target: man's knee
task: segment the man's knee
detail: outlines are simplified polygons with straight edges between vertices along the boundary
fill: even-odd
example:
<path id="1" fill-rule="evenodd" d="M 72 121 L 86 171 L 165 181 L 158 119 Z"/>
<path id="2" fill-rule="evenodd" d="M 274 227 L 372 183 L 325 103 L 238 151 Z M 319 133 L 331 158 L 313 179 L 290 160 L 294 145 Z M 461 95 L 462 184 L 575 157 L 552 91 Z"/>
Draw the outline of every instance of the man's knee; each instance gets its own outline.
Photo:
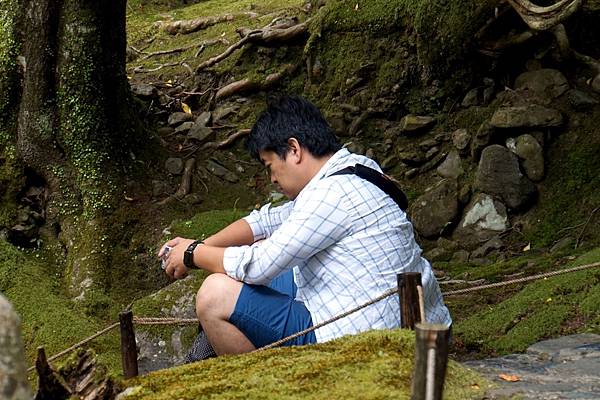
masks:
<path id="1" fill-rule="evenodd" d="M 196 313 L 199 318 L 215 317 L 227 320 L 233 311 L 243 284 L 223 274 L 216 273 L 208 276 L 204 281 L 197 293 L 196 300 Z"/>

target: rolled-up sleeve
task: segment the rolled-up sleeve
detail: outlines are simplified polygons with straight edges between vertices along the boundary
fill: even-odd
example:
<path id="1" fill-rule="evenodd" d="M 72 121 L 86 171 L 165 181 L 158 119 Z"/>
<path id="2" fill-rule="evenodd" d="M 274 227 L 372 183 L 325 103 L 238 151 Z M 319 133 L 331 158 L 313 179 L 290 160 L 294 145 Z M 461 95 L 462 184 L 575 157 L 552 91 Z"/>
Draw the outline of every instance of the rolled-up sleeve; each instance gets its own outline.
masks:
<path id="1" fill-rule="evenodd" d="M 237 280 L 252 284 L 267 284 L 280 273 L 302 263 L 317 253 L 337 242 L 348 234 L 351 224 L 344 198 L 340 193 L 329 186 L 312 188 L 309 193 L 304 194 L 303 199 L 294 205 L 289 215 L 271 235 L 261 243 L 248 246 L 230 247 L 225 250 L 224 259 L 224 268 L 227 274 Z M 259 238 L 265 232 L 257 230 Z"/>
<path id="2" fill-rule="evenodd" d="M 247 216 L 243 218 L 249 225 L 253 233 L 254 241 L 261 240 L 270 237 L 273 232 L 280 227 L 282 223 L 289 215 L 293 207 L 293 202 L 289 202 L 280 206 L 274 207 L 269 203 L 263 206 L 258 210 L 254 210 Z"/>

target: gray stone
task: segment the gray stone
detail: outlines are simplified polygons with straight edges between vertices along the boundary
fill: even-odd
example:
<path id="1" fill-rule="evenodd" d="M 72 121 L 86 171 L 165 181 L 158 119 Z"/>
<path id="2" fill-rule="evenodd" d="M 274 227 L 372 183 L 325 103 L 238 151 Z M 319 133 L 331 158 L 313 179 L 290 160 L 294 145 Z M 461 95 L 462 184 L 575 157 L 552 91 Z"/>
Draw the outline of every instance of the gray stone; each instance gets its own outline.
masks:
<path id="1" fill-rule="evenodd" d="M 192 114 L 190 114 L 183 112 L 175 112 L 170 115 L 168 119 L 168 125 L 172 127 L 175 127 L 179 125 L 184 122 L 191 121 L 193 118 Z"/>
<path id="2" fill-rule="evenodd" d="M 525 72 L 518 76 L 515 81 L 515 89 L 528 90 L 540 95 L 546 96 L 552 99 L 557 98 L 569 90 L 569 85 L 567 80 L 563 74 L 559 71 L 554 69 L 540 69 L 538 70 Z"/>
<path id="3" fill-rule="evenodd" d="M 453 251 L 457 249 L 458 247 L 458 243 L 456 242 L 443 237 L 441 237 L 436 240 L 437 247 L 442 248 Z"/>
<path id="4" fill-rule="evenodd" d="M 440 248 L 436 247 L 424 253 L 424 256 L 429 262 L 447 261 L 449 260 L 452 254 L 449 250 L 442 248 Z"/>
<path id="5" fill-rule="evenodd" d="M 405 172 L 405 177 L 410 179 L 413 178 L 419 174 L 419 168 L 413 168 Z"/>
<path id="6" fill-rule="evenodd" d="M 471 198 L 471 188 L 470 184 L 467 183 L 459 189 L 458 198 L 460 205 L 464 205 L 468 204 Z"/>
<path id="7" fill-rule="evenodd" d="M 600 357 L 600 335 L 589 333 L 584 333 L 542 341 L 530 346 L 527 350 L 527 354 L 532 354 L 547 360 L 552 360 L 556 362 L 567 360 L 574 360 L 583 358 L 591 355 L 596 357 Z"/>
<path id="8" fill-rule="evenodd" d="M 184 168 L 184 163 L 182 159 L 178 158 L 172 157 L 167 159 L 165 163 L 165 167 L 168 172 L 172 174 L 177 175 L 182 173 Z"/>
<path id="9" fill-rule="evenodd" d="M 344 137 L 349 136 L 348 128 L 343 113 L 338 113 L 329 117 L 328 120 L 330 124 L 336 135 L 340 137 Z"/>
<path id="10" fill-rule="evenodd" d="M 134 95 L 143 99 L 150 99 L 156 97 L 158 94 L 157 88 L 151 85 L 143 83 L 137 84 L 131 84 L 131 90 Z"/>
<path id="11" fill-rule="evenodd" d="M 488 240 L 508 228 L 509 223 L 505 206 L 500 202 L 485 193 L 480 193 L 472 200 L 466 208 L 462 219 L 453 233 L 453 239 L 457 240 L 464 246 L 469 246 L 478 245 L 484 240 Z"/>
<path id="12" fill-rule="evenodd" d="M 464 263 L 468 262 L 470 255 L 469 251 L 463 250 L 457 250 L 452 256 L 450 261 L 452 262 L 459 263 Z"/>
<path id="13" fill-rule="evenodd" d="M 471 142 L 471 156 L 474 161 L 478 161 L 480 156 L 483 149 L 489 145 L 493 132 L 493 128 L 490 123 L 486 121 L 481 124 Z"/>
<path id="14" fill-rule="evenodd" d="M 595 77 L 591 82 L 591 87 L 595 92 L 600 93 L 600 74 L 599 74 L 595 76 Z"/>
<path id="15" fill-rule="evenodd" d="M 212 129 L 208 127 L 196 124 L 192 128 L 188 133 L 188 137 L 197 141 L 201 144 L 210 141 L 214 140 L 216 137 L 216 132 Z"/>
<path id="16" fill-rule="evenodd" d="M 535 182 L 541 181 L 544 177 L 545 171 L 543 149 L 534 137 L 528 134 L 526 134 L 518 137 L 515 141 L 515 146 L 514 153 L 522 160 L 522 164 L 524 171 L 528 178 Z"/>
<path id="17" fill-rule="evenodd" d="M 209 125 L 212 119 L 212 113 L 209 111 L 203 111 L 195 120 L 195 125 L 201 127 L 205 127 Z"/>
<path id="18" fill-rule="evenodd" d="M 376 160 L 377 160 L 377 158 L 375 154 L 375 150 L 372 148 L 368 148 L 365 153 L 365 156 L 371 159 Z"/>
<path id="19" fill-rule="evenodd" d="M 463 99 L 461 103 L 462 106 L 466 108 L 473 106 L 479 105 L 480 104 L 479 95 L 479 88 L 474 88 L 470 90 L 469 90 Z"/>
<path id="20" fill-rule="evenodd" d="M 202 196 L 196 193 L 190 193 L 183 198 L 183 202 L 187 204 L 192 205 L 200 204 L 203 200 Z"/>
<path id="21" fill-rule="evenodd" d="M 563 116 L 559 111 L 534 104 L 525 106 L 507 107 L 499 108 L 493 115 L 490 121 L 491 126 L 498 128 L 542 128 L 557 127 L 563 125 Z"/>
<path id="22" fill-rule="evenodd" d="M 568 91 L 567 95 L 569 102 L 574 109 L 580 111 L 584 111 L 589 109 L 599 104 L 600 104 L 599 100 L 587 93 L 577 89 L 572 89 Z"/>
<path id="23" fill-rule="evenodd" d="M 428 160 L 432 159 L 435 155 L 439 153 L 440 150 L 439 147 L 432 147 L 426 152 L 425 157 Z"/>
<path id="24" fill-rule="evenodd" d="M 471 257 L 476 258 L 482 258 L 486 256 L 490 253 L 495 250 L 499 250 L 504 248 L 504 244 L 500 238 L 496 236 L 486 242 L 471 253 Z"/>
<path id="25" fill-rule="evenodd" d="M 555 253 L 572 247 L 574 242 L 574 238 L 569 236 L 561 239 L 553 245 L 550 249 L 550 253 Z"/>
<path id="26" fill-rule="evenodd" d="M 468 151 L 468 147 L 471 139 L 471 137 L 468 133 L 467 129 L 462 128 L 458 129 L 452 133 L 452 141 L 457 150 L 463 154 Z"/>
<path id="27" fill-rule="evenodd" d="M 474 183 L 474 188 L 482 192 L 498 196 L 509 208 L 517 210 L 522 209 L 531 203 L 537 194 L 537 190 L 534 184 L 520 172 L 518 160 L 516 156 L 505 147 L 498 145 L 491 145 L 484 149 L 481 156 Z"/>
<path id="28" fill-rule="evenodd" d="M 175 130 L 171 127 L 166 126 L 158 129 L 157 134 L 162 137 L 171 135 Z"/>
<path id="29" fill-rule="evenodd" d="M 426 152 L 432 148 L 436 147 L 439 143 L 436 139 L 426 139 L 428 140 L 421 141 L 418 145 L 421 151 Z"/>
<path id="30" fill-rule="evenodd" d="M 458 215 L 457 184 L 456 180 L 442 180 L 415 201 L 410 209 L 409 213 L 415 229 L 424 237 L 433 237 L 437 236 L 449 225 L 455 220 Z"/>
<path id="31" fill-rule="evenodd" d="M 410 114 L 403 117 L 400 121 L 400 131 L 408 134 L 420 132 L 424 131 L 429 128 L 435 123 L 435 118 L 428 116 L 419 116 Z"/>
<path id="32" fill-rule="evenodd" d="M 450 178 L 455 179 L 464 173 L 462 166 L 462 162 L 460 156 L 456 150 L 452 150 L 441 164 L 437 168 L 437 172 L 441 177 L 446 178 Z"/>
<path id="33" fill-rule="evenodd" d="M 29 384 L 27 380 L 27 366 L 24 353 L 24 349 L 21 334 L 19 318 L 12 306 L 5 297 L 0 294 L 0 398 L 8 400 L 29 400 L 33 398 Z"/>
<path id="34" fill-rule="evenodd" d="M 216 109 L 213 113 L 213 121 L 219 121 L 228 117 L 235 113 L 239 111 L 239 106 L 232 106 L 228 107 L 221 107 Z"/>
<path id="35" fill-rule="evenodd" d="M 223 166 L 216 161 L 211 159 L 207 161 L 207 168 L 212 174 L 225 180 L 232 183 L 235 183 L 239 181 L 239 177 L 234 173 Z"/>
<path id="36" fill-rule="evenodd" d="M 398 165 L 399 161 L 399 160 L 396 156 L 392 155 L 382 160 L 381 165 L 382 170 L 387 171 Z"/>
<path id="37" fill-rule="evenodd" d="M 357 142 L 349 142 L 345 147 L 352 153 L 364 155 L 366 151 L 366 147 L 361 144 Z"/>
<path id="38" fill-rule="evenodd" d="M 175 129 L 175 133 L 181 133 L 185 134 L 186 133 L 194 126 L 194 122 L 190 121 L 187 121 L 182 123 L 176 128 Z"/>

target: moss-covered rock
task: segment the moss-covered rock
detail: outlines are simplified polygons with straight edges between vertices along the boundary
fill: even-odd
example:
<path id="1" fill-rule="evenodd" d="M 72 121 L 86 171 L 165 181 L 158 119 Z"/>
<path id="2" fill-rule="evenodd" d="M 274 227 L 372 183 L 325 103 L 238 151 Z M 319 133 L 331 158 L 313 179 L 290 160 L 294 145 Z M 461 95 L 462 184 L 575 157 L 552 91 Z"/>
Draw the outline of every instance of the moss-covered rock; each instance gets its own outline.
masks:
<path id="1" fill-rule="evenodd" d="M 410 398 L 411 373 L 414 362 L 414 332 L 398 330 L 368 331 L 357 336 L 349 336 L 323 344 L 275 349 L 237 356 L 225 356 L 154 373 L 127 383 L 129 387 L 127 399 L 196 399 L 202 397 L 217 399 L 245 398 L 250 399 L 278 398 L 283 399 L 316 399 L 329 398 L 359 399 Z M 451 361 L 449 365 L 444 392 L 444 399 L 473 399 L 482 398 L 483 392 L 489 383 L 471 371 Z"/>

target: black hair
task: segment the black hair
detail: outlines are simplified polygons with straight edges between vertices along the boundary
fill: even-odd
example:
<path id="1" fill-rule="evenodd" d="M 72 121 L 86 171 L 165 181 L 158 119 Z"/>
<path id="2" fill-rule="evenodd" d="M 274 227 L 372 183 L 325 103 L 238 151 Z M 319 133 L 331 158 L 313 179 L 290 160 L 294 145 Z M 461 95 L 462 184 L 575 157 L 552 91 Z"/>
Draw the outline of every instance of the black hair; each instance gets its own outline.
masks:
<path id="1" fill-rule="evenodd" d="M 266 109 L 257 119 L 245 143 L 247 149 L 253 158 L 260 160 L 259 151 L 274 151 L 281 159 L 285 159 L 289 149 L 288 141 L 291 137 L 297 139 L 301 147 L 306 148 L 315 158 L 335 153 L 341 148 L 333 131 L 318 108 L 307 100 L 299 96 L 292 96 L 284 95 L 270 101 Z"/>

